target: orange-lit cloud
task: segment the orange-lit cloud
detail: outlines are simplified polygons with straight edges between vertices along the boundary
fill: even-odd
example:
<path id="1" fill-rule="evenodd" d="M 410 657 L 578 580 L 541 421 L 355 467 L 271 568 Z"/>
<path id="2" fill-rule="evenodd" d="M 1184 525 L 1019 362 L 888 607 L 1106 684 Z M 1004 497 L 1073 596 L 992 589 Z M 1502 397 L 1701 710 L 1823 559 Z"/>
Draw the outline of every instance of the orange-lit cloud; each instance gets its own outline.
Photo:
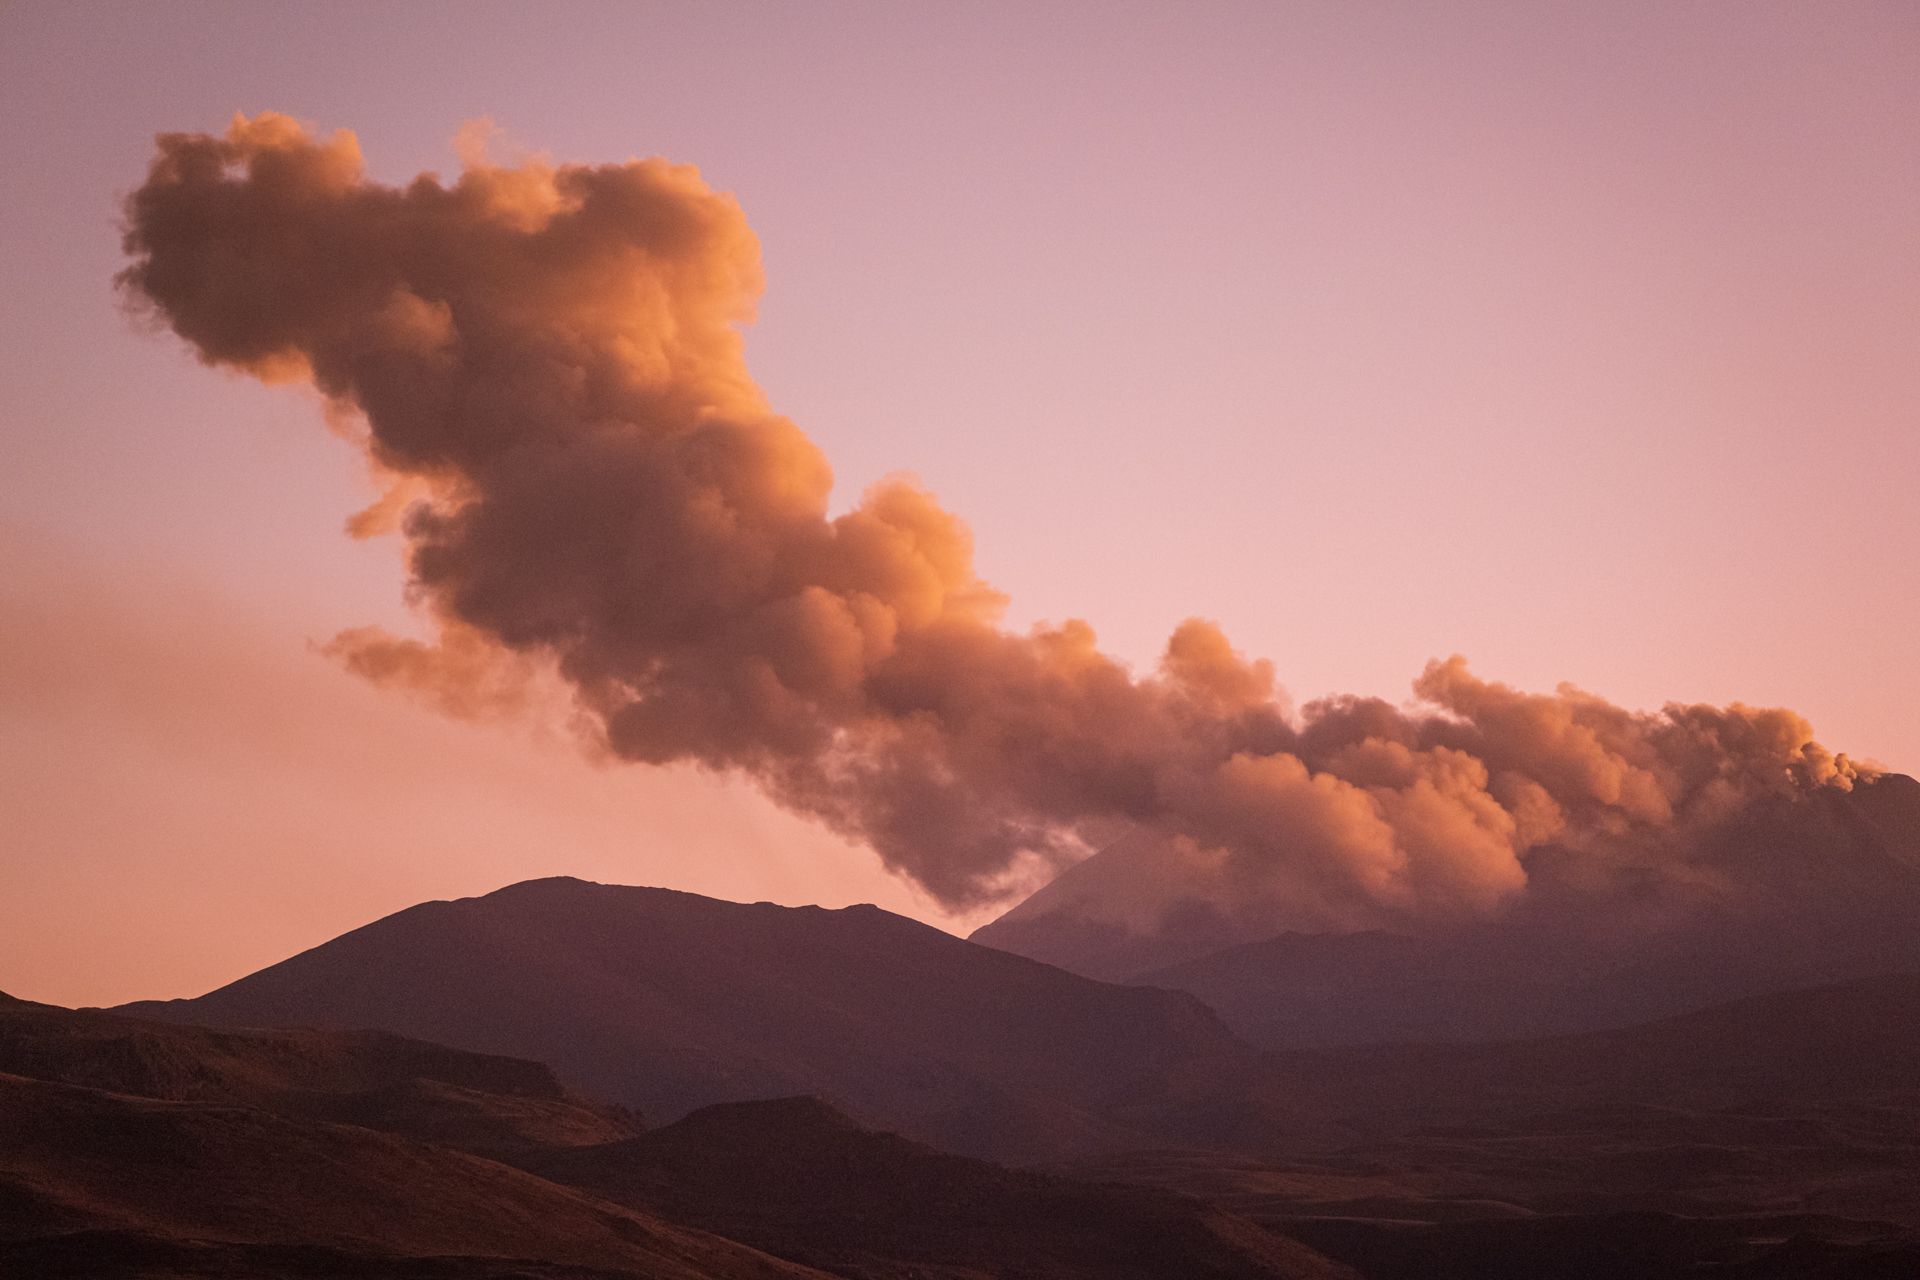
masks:
<path id="1" fill-rule="evenodd" d="M 1857 767 L 1823 750 L 1792 712 L 1696 707 L 1633 714 L 1570 688 L 1543 698 L 1477 680 L 1458 658 L 1432 665 L 1415 686 L 1428 709 L 1410 713 L 1373 700 L 1331 699 L 1292 713 L 1266 662 L 1245 660 L 1210 622 L 1190 620 L 1173 634 L 1158 670 L 1140 677 L 1098 650 L 1092 629 L 1077 620 L 1016 635 L 999 627 L 1003 598 L 974 574 L 968 530 L 909 478 L 880 482 L 846 515 L 827 517 L 832 474 L 818 447 L 769 407 L 745 370 L 740 332 L 762 285 L 757 242 L 732 198 L 711 191 L 692 168 L 653 159 L 609 166 L 491 165 L 475 145 L 453 186 L 425 176 L 401 190 L 367 182 L 352 134 L 319 139 L 273 113 L 236 121 L 225 138 L 165 134 L 148 180 L 129 200 L 125 288 L 187 340 L 202 360 L 267 378 L 306 377 L 339 409 L 364 415 L 370 459 L 408 488 L 354 525 L 368 533 L 400 516 L 414 596 L 441 636 L 433 646 L 348 630 L 331 647 L 352 670 L 466 716 L 514 712 L 529 672 L 559 672 L 596 747 L 640 763 L 690 762 L 749 777 L 781 804 L 864 844 L 953 909 L 976 907 L 1128 830 L 1164 838 L 1220 902 L 1282 903 L 1293 918 L 1331 923 L 1485 915 L 1526 889 L 1526 852 L 1549 841 L 1571 851 L 1720 821 L 1756 797 L 1849 786 Z"/>

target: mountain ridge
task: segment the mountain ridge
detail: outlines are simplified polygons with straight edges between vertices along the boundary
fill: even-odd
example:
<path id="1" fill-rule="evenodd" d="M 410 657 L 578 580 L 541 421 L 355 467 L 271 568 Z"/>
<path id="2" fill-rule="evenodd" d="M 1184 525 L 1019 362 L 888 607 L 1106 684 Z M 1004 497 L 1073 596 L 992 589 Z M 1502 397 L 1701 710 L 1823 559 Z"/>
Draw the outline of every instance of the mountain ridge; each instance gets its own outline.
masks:
<path id="1" fill-rule="evenodd" d="M 709 1103 L 821 1092 L 858 1117 L 970 1154 L 1020 1161 L 1084 1151 L 1282 1131 L 1288 1118 L 1256 1094 L 1258 1059 L 1202 1002 L 1185 993 L 1099 983 L 1046 964 L 979 946 L 872 906 L 828 909 L 732 903 L 674 891 L 551 878 L 512 885 L 484 896 L 410 907 L 195 999 L 120 1005 L 120 1013 L 221 1026 L 371 1026 L 463 1048 L 549 1062 L 574 1087 L 668 1121 Z"/>

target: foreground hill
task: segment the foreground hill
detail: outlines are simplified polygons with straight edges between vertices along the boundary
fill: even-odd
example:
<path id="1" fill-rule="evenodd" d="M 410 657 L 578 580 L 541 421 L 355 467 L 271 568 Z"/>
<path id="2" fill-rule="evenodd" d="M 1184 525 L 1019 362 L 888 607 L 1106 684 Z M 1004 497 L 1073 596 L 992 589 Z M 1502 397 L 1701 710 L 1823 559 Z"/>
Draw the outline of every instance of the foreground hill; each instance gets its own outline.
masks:
<path id="1" fill-rule="evenodd" d="M 863 1280 L 910 1280 L 938 1267 L 939 1274 L 1017 1276 L 1027 1280 L 1151 1280 L 1158 1277 L 1212 1276 L 1222 1280 L 1353 1276 L 1346 1269 L 1236 1216 L 1188 1198 L 1151 1189 L 1073 1182 L 943 1153 L 895 1135 L 864 1129 L 817 1098 L 792 1098 L 706 1107 L 665 1128 L 608 1145 L 552 1151 L 525 1159 L 525 1167 L 598 1196 L 727 1235 L 772 1253 Z"/>
<path id="2" fill-rule="evenodd" d="M 607 886 L 563 878 L 525 882 L 476 899 L 422 903 L 196 999 L 122 1006 L 143 1017 L 221 1026 L 373 1027 L 470 1049 L 550 1062 L 572 1086 L 667 1120 L 716 1102 L 821 1093 L 864 1120 L 967 1153 L 1017 1162 L 1132 1146 L 1277 1140 L 1287 1122 L 1258 1089 L 1258 1058 L 1188 994 L 1104 984 L 959 939 L 868 905 L 837 910 L 734 904 L 670 890 Z"/>
<path id="3" fill-rule="evenodd" d="M 722 1105 L 637 1137 L 633 1117 L 568 1095 L 540 1064 L 449 1049 L 375 1031 L 216 1031 L 0 999 L 0 1062 L 19 1074 L 0 1073 L 0 1275 L 108 1279 L 385 1280 L 762 1280 L 819 1275 L 809 1262 L 853 1280 L 906 1280 L 924 1276 L 1044 1280 L 1185 1280 L 1336 1280 L 1353 1275 L 1305 1247 L 1216 1208 L 1168 1192 L 1075 1183 L 958 1157 L 859 1126 L 815 1098 Z M 419 1128 L 430 1142 L 372 1129 Z M 517 1169 L 448 1145 L 476 1146 Z"/>
<path id="4" fill-rule="evenodd" d="M 556 1274 L 683 1280 L 795 1280 L 818 1274 L 702 1232 L 602 1202 L 475 1156 L 354 1126 L 291 1121 L 252 1108 L 215 1103 L 161 1101 L 0 1074 L 0 1275 L 104 1277 L 154 1275 L 338 1276 L 433 1275 L 455 1278 Z"/>
<path id="5" fill-rule="evenodd" d="M 1604 876 L 1567 850 L 1545 845 L 1526 855 L 1527 892 L 1496 919 L 1419 933 L 1279 934 L 1212 912 L 1183 908 L 1159 845 L 1136 837 L 1091 857 L 971 936 L 973 940 L 1098 978 L 1190 991 L 1214 1008 L 1237 1034 L 1262 1047 L 1281 1048 L 1393 1041 L 1500 1039 L 1620 1027 L 1744 997 L 1920 967 L 1920 780 L 1885 774 L 1852 788 L 1770 800 L 1668 849 L 1622 851 L 1622 866 Z"/>
<path id="6" fill-rule="evenodd" d="M 288 1119 L 335 1121 L 484 1152 L 502 1152 L 524 1147 L 604 1143 L 640 1132 L 640 1118 L 623 1108 L 591 1102 L 562 1087 L 551 1068 L 536 1062 L 458 1050 L 382 1032 L 301 1029 L 236 1031 L 170 1025 L 91 1010 L 72 1010 L 0 996 L 0 1072 L 161 1100 L 229 1103 L 257 1108 Z"/>

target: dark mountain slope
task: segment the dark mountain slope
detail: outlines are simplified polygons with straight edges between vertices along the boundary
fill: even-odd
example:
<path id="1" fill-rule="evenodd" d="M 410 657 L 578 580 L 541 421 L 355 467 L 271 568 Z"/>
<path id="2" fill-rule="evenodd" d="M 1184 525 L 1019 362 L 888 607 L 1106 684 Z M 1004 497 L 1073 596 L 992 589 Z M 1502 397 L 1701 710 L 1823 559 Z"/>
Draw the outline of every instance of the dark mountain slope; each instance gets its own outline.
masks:
<path id="1" fill-rule="evenodd" d="M 1816 1214 L 1900 1224 L 1911 1233 L 1920 1223 L 1920 977 L 1912 973 L 1760 997 L 1624 1030 L 1536 1040 L 1463 1045 L 1362 1046 L 1271 1054 L 1276 1085 L 1341 1138 L 1323 1148 L 1240 1157 L 1200 1152 L 1144 1152 L 1061 1167 L 1073 1177 L 1122 1179 L 1187 1192 L 1262 1223 L 1302 1218 L 1450 1221 L 1658 1211 L 1677 1215 Z M 1499 1234 L 1489 1225 L 1456 1238 L 1443 1232 L 1376 1242 L 1441 1249 Z M 1607 1229 L 1597 1221 L 1543 1230 L 1540 1241 L 1578 1242 L 1581 1231 Z M 1694 1228 L 1655 1224 L 1676 1241 L 1705 1240 Z"/>
<path id="2" fill-rule="evenodd" d="M 300 1030 L 233 1031 L 173 1025 L 90 1010 L 72 1010 L 0 996 L 0 1072 L 163 1100 L 223 1102 L 252 1106 L 287 1118 L 337 1121 L 490 1153 L 524 1146 L 602 1143 L 637 1133 L 640 1120 L 624 1109 L 586 1101 L 562 1087 L 548 1066 L 530 1061 L 462 1051 L 381 1032 Z"/>
<path id="3" fill-rule="evenodd" d="M 1377 931 L 1339 935 L 1284 934 L 1131 976 L 1136 984 L 1189 991 L 1209 1003 L 1240 1036 L 1263 1048 L 1489 1038 L 1524 1034 L 1540 1018 L 1539 1004 L 1555 1002 L 1562 993 L 1535 968 L 1508 962 L 1507 948 L 1450 947 L 1439 942 Z"/>
<path id="4" fill-rule="evenodd" d="M 770 1280 L 814 1274 L 725 1240 L 600 1202 L 484 1159 L 351 1126 L 292 1122 L 246 1107 L 140 1098 L 0 1074 L 0 1261 L 72 1266 L 89 1276 L 107 1275 L 144 1252 L 164 1267 L 167 1254 L 207 1241 L 206 1268 L 170 1274 L 213 1274 L 236 1261 L 233 1246 L 272 1246 L 258 1261 L 280 1268 L 253 1273 L 298 1275 L 407 1273 L 398 1259 L 440 1258 L 457 1277 L 503 1275 L 502 1260 L 516 1259 L 661 1280 Z"/>
<path id="5" fill-rule="evenodd" d="M 1759 995 L 1877 975 L 1920 964 L 1920 926 L 1909 922 L 1910 939 L 1895 938 L 1891 921 L 1878 937 L 1858 938 L 1841 922 L 1826 941 L 1787 930 L 1746 939 L 1705 935 L 1637 957 L 1589 953 L 1498 927 L 1468 931 L 1438 940 L 1375 932 L 1338 935 L 1286 934 L 1135 976 L 1134 983 L 1188 991 L 1214 1007 L 1232 1030 L 1259 1048 L 1286 1049 L 1386 1043 L 1494 1041 L 1618 1028 Z"/>
<path id="6" fill-rule="evenodd" d="M 1345 1275 L 1303 1247 L 1198 1202 L 1161 1192 L 1078 1185 L 957 1157 L 860 1127 L 814 1098 L 724 1106 L 697 1113 L 643 1147 L 627 1142 L 635 1127 L 562 1091 L 546 1067 L 366 1031 L 213 1030 L 0 999 L 0 1061 L 46 1079 L 0 1074 L 0 1274 L 80 1277 L 389 1277 L 396 1280 L 774 1274 L 770 1260 L 698 1229 L 704 1223 L 740 1225 L 787 1259 L 829 1261 L 843 1274 L 866 1278 L 927 1275 L 1308 1277 Z M 538 1118 L 485 1150 L 541 1177 L 449 1150 L 312 1118 L 350 1111 L 359 1125 L 419 1120 L 420 1099 L 467 1098 L 486 1120 Z M 440 1142 L 465 1137 L 443 1106 L 416 1127 Z M 155 1098 L 59 1083 L 78 1080 L 148 1091 Z M 591 1124 L 617 1140 L 577 1145 Z M 591 1197 L 618 1193 L 632 1213 Z"/>
<path id="7" fill-rule="evenodd" d="M 938 1152 L 895 1135 L 864 1129 L 816 1098 L 792 1098 L 707 1107 L 666 1128 L 605 1146 L 555 1151 L 528 1159 L 527 1167 L 554 1181 L 736 1238 L 785 1257 L 863 1280 L 905 1280 L 925 1274 L 1020 1277 L 1024 1280 L 1163 1280 L 1341 1276 L 1350 1274 L 1292 1242 L 1195 1200 L 1145 1188 L 1077 1183 Z"/>
<path id="8" fill-rule="evenodd" d="M 369 1026 L 477 1050 L 550 1061 L 573 1086 L 667 1119 L 711 1103 L 819 1092 L 865 1119 L 974 1154 L 1012 1160 L 1170 1142 L 1254 1141 L 1279 1134 L 1283 1123 L 1257 1100 L 1258 1060 L 1202 1004 L 1184 993 L 1106 985 L 962 940 L 867 905 L 839 910 L 734 904 L 668 890 L 605 886 L 563 878 L 521 883 L 481 898 L 427 903 L 398 913 L 197 999 L 124 1006 L 140 1016 L 224 1026 Z"/>
<path id="9" fill-rule="evenodd" d="M 1920 973 L 1906 973 L 1755 997 L 1630 1028 L 1573 1036 L 1493 1043 L 1354 1047 L 1283 1052 L 1268 1056 L 1277 1074 L 1303 1105 L 1325 1114 L 1413 1117 L 1426 1124 L 1450 1116 L 1510 1114 L 1618 1105 L 1720 1110 L 1778 1103 L 1834 1105 L 1893 1096 L 1920 1104 Z"/>

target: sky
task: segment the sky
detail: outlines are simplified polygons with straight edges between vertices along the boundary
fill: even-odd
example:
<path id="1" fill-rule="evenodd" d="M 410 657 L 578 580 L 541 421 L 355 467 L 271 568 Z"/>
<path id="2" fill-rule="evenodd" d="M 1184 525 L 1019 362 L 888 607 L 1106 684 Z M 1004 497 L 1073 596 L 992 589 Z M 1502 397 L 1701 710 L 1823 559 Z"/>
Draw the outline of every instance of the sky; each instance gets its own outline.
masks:
<path id="1" fill-rule="evenodd" d="M 411 628 L 397 544 L 341 532 L 376 493 L 351 447 L 326 432 L 315 395 L 209 370 L 118 305 L 119 201 L 141 181 L 159 131 L 222 131 L 236 110 L 355 130 L 375 180 L 459 171 L 452 138 L 467 120 L 494 121 L 493 154 L 600 163 L 662 154 L 737 196 L 760 240 L 768 280 L 746 356 L 767 397 L 826 450 L 840 510 L 882 475 L 909 470 L 972 526 L 981 573 L 1010 596 L 1009 626 L 1084 617 L 1109 651 L 1148 671 L 1183 618 L 1213 618 L 1244 653 L 1270 659 L 1295 702 L 1342 691 L 1401 700 L 1428 659 L 1464 653 L 1478 675 L 1543 692 L 1566 680 L 1632 708 L 1681 701 L 1793 707 L 1832 749 L 1919 771 L 1920 503 L 1920 12 L 1905 4 L 971 5 L 6 4 L 0 7 L 0 352 L 0 991 L 69 1005 L 194 995 L 400 907 L 553 873 L 795 904 L 868 901 L 965 931 L 873 858 L 721 777 L 588 763 L 563 739 L 530 727 L 459 725 L 360 683 L 315 651 L 343 627 Z"/>

